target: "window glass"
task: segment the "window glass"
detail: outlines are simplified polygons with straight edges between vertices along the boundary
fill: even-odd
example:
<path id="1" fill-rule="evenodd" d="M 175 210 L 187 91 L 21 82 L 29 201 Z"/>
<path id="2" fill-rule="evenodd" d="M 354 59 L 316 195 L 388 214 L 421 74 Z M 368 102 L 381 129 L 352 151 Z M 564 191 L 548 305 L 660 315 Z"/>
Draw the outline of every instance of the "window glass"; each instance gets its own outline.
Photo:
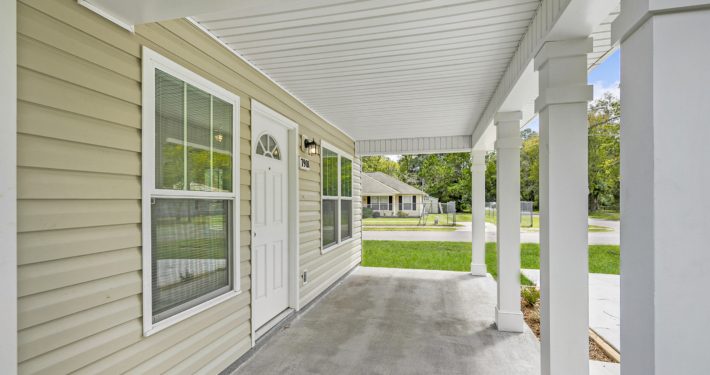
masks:
<path id="1" fill-rule="evenodd" d="M 346 197 L 352 197 L 352 161 L 344 157 L 341 157 L 341 196 Z"/>
<path id="2" fill-rule="evenodd" d="M 212 99 L 212 117 L 213 121 L 212 128 L 212 158 L 211 162 L 212 166 L 212 171 L 211 186 L 214 191 L 222 191 L 229 192 L 233 191 L 232 180 L 234 139 L 233 135 L 234 109 L 233 105 L 213 96 Z"/>
<path id="3" fill-rule="evenodd" d="M 156 189 L 226 192 L 232 191 L 232 154 L 233 144 L 232 129 L 233 105 L 219 99 L 160 70 L 156 71 Z"/>
<path id="4" fill-rule="evenodd" d="M 208 94 L 188 84 L 186 87 L 186 92 L 185 111 L 187 119 L 186 125 L 187 145 L 187 171 L 188 184 L 186 190 L 197 191 L 211 191 L 210 177 L 211 135 L 211 119 L 210 106 L 211 95 Z"/>
<path id="5" fill-rule="evenodd" d="M 352 160 L 326 147 L 322 147 L 321 159 L 322 167 L 322 184 L 323 188 L 322 201 L 322 243 L 324 249 L 352 237 Z M 377 206 L 377 197 L 373 197 L 372 203 Z"/>
<path id="6" fill-rule="evenodd" d="M 280 160 L 281 152 L 280 154 L 280 149 L 275 139 L 271 136 L 267 134 L 263 134 L 257 142 L 256 151 L 257 154 L 260 155 L 278 160 Z"/>
<path id="7" fill-rule="evenodd" d="M 231 289 L 230 234 L 230 209 L 231 201 L 223 200 L 189 199 L 154 199 L 152 206 L 152 302 L 154 323 L 208 300 Z"/>
<path id="8" fill-rule="evenodd" d="M 326 148 L 322 148 L 322 172 L 323 196 L 338 196 L 338 154 Z"/>
<path id="9" fill-rule="evenodd" d="M 184 168 L 185 164 L 184 153 L 184 83 L 180 80 L 156 69 L 155 84 L 155 142 L 156 188 L 182 190 L 185 184 L 184 177 Z"/>
<path id="10" fill-rule="evenodd" d="M 322 205 L 322 242 L 324 248 L 337 243 L 337 234 L 336 230 L 338 217 L 338 200 L 329 200 L 323 200 Z"/>
<path id="11" fill-rule="evenodd" d="M 352 237 L 352 200 L 341 200 L 341 218 L 340 231 L 341 241 Z"/>

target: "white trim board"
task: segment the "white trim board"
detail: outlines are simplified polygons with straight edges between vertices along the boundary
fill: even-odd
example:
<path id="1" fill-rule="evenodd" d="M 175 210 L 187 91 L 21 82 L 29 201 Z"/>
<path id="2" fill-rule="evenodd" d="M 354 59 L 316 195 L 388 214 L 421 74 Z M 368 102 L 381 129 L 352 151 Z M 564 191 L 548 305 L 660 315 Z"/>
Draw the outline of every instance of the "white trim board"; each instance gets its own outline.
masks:
<path id="1" fill-rule="evenodd" d="M 289 308 L 296 311 L 300 311 L 300 277 L 299 260 L 300 256 L 299 235 L 299 162 L 300 141 L 298 124 L 256 100 L 251 99 L 251 123 L 252 133 L 249 153 L 253 164 L 255 149 L 255 141 L 258 136 L 253 130 L 253 126 L 257 113 L 273 120 L 287 128 L 288 132 L 288 167 L 289 184 L 287 196 L 289 201 L 288 206 L 289 213 L 288 217 L 289 223 L 288 228 L 289 250 Z M 253 348 L 256 344 L 258 327 L 251 323 L 251 344 Z M 251 293 L 250 321 L 254 323 L 254 294 Z M 266 324 L 276 324 L 289 315 L 282 313 Z M 252 202 L 254 201 L 254 174 L 251 178 Z M 251 275 L 254 275 L 254 263 L 251 261 Z M 254 204 L 252 206 L 251 216 L 254 217 Z"/>
<path id="2" fill-rule="evenodd" d="M 4 242 L 0 252 L 0 281 L 3 286 L 0 290 L 0 374 L 17 374 L 17 260 L 17 42 L 17 5 L 16 1 L 2 1 L 0 5 L 0 48 L 3 52 L 0 56 L 0 73 L 2 84 L 0 88 L 0 111 L 3 115 L 4 124 L 0 128 L 0 238 Z"/>
<path id="3" fill-rule="evenodd" d="M 77 3 L 81 5 L 120 27 L 123 28 L 132 33 L 134 33 L 134 25 L 117 17 L 110 12 L 103 9 L 97 5 L 93 4 L 86 0 L 78 0 Z"/>
<path id="4" fill-rule="evenodd" d="M 142 48 L 142 156 L 142 238 L 143 316 L 143 334 L 149 336 L 161 330 L 178 323 L 209 308 L 234 297 L 241 293 L 240 284 L 240 210 L 241 198 L 239 193 L 240 179 L 239 160 L 241 156 L 239 151 L 240 127 L 240 97 L 146 47 Z M 178 197 L 189 198 L 211 198 L 232 200 L 231 218 L 232 222 L 232 287 L 229 291 L 158 322 L 153 324 L 152 304 L 151 223 L 151 202 L 154 197 Z M 219 193 L 196 191 L 183 191 L 156 189 L 154 160 L 155 150 L 155 73 L 156 68 L 186 82 L 193 86 L 233 105 L 232 132 L 233 146 L 232 153 L 234 157 L 232 168 L 232 193 Z"/>

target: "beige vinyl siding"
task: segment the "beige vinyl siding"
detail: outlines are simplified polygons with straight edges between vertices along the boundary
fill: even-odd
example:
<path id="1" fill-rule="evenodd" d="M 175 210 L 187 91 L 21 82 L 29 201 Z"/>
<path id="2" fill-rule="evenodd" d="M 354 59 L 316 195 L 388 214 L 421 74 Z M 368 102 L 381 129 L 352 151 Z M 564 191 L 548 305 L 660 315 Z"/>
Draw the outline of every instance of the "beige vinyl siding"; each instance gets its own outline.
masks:
<path id="1" fill-rule="evenodd" d="M 323 254 L 321 243 L 320 209 L 321 205 L 320 157 L 310 157 L 311 170 L 307 172 L 301 171 L 300 178 L 300 231 L 299 235 L 300 243 L 300 261 L 299 268 L 301 272 L 308 271 L 308 283 L 300 288 L 300 303 L 302 307 L 310 302 L 334 282 L 361 262 L 361 222 L 362 204 L 360 196 L 361 192 L 361 162 L 359 158 L 353 158 L 353 239 L 336 246 Z"/>
<path id="2" fill-rule="evenodd" d="M 354 142 L 184 19 L 138 26 L 134 35 L 78 5 L 75 0 L 22 0 L 18 2 L 18 187 L 19 369 L 22 374 L 95 373 L 217 373 L 251 348 L 250 303 L 250 169 L 250 98 L 254 98 L 298 123 L 303 134 L 315 135 L 354 155 Z M 146 46 L 240 96 L 240 260 L 242 294 L 147 338 L 142 336 L 141 209 L 141 45 Z M 309 269 L 310 282 L 301 288 L 302 304 L 308 301 L 360 261 L 360 222 L 356 216 L 353 231 L 358 240 L 321 256 L 320 251 L 320 205 L 320 168 L 315 162 L 311 171 L 300 173 L 301 266 Z M 354 180 L 354 194 L 359 194 L 359 171 Z M 353 212 L 360 213 L 358 197 Z"/>

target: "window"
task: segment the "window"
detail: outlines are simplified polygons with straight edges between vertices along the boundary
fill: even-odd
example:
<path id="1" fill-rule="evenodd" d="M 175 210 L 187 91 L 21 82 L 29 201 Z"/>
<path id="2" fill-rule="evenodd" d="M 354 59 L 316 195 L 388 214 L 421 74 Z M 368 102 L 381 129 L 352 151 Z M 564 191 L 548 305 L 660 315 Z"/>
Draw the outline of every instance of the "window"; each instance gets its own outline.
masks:
<path id="1" fill-rule="evenodd" d="M 401 196 L 402 202 L 402 206 L 401 204 L 400 210 L 413 210 L 412 201 L 412 196 Z"/>
<path id="2" fill-rule="evenodd" d="M 256 149 L 256 153 L 272 159 L 280 160 L 280 149 L 277 143 L 273 137 L 267 134 L 263 134 L 259 139 L 257 143 Z"/>
<path id="3" fill-rule="evenodd" d="M 352 159 L 333 147 L 323 144 L 321 154 L 322 182 L 322 246 L 324 250 L 352 237 L 353 214 L 352 195 Z"/>
<path id="4" fill-rule="evenodd" d="M 180 66 L 145 48 L 143 54 L 143 219 L 144 333 L 148 335 L 197 313 L 237 294 L 239 290 L 238 281 L 238 221 L 239 203 L 237 193 L 239 189 L 238 156 L 239 98 Z"/>
<path id="5" fill-rule="evenodd" d="M 389 203 L 390 197 L 388 196 L 372 196 L 371 199 L 371 208 L 374 210 L 389 210 L 391 209 Z"/>

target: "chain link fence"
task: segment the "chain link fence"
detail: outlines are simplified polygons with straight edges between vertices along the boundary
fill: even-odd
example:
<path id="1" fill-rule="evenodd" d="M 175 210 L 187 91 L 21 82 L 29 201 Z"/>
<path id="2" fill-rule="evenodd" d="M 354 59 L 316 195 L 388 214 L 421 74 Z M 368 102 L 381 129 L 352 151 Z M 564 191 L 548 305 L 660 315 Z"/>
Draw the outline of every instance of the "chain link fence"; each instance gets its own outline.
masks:
<path id="1" fill-rule="evenodd" d="M 532 228 L 534 225 L 534 218 L 533 201 L 520 201 L 520 217 L 521 227 L 528 227 Z M 486 202 L 485 207 L 486 216 L 490 222 L 497 222 L 497 202 Z"/>

